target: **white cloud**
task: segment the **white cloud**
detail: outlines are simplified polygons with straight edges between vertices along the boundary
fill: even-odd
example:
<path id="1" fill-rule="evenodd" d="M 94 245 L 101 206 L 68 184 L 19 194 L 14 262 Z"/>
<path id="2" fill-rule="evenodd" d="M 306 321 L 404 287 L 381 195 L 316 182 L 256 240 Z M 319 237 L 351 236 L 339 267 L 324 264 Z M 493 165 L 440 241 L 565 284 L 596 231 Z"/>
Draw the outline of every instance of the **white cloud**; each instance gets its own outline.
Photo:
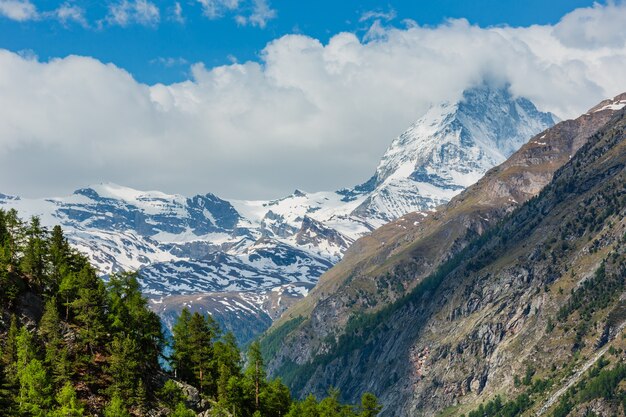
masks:
<path id="1" fill-rule="evenodd" d="M 170 16 L 171 20 L 172 20 L 180 24 L 184 24 L 185 22 L 185 18 L 183 14 L 183 10 L 181 5 L 180 2 L 175 2 L 174 6 L 172 7 Z"/>
<path id="2" fill-rule="evenodd" d="M 249 16 L 245 16 L 240 14 L 235 17 L 237 24 L 244 26 L 248 25 L 255 26 L 261 28 L 265 28 L 268 21 L 273 19 L 277 16 L 276 10 L 271 8 L 267 0 L 253 0 L 253 7 L 252 12 Z"/>
<path id="3" fill-rule="evenodd" d="M 359 22 L 364 22 L 372 20 L 379 20 L 390 21 L 396 18 L 397 15 L 395 9 L 389 9 L 388 11 L 376 10 L 367 11 L 362 14 L 359 19 Z"/>
<path id="4" fill-rule="evenodd" d="M 150 63 L 154 65 L 157 64 L 167 68 L 170 68 L 178 66 L 185 66 L 189 64 L 187 60 L 181 57 L 159 57 L 150 61 Z"/>
<path id="5" fill-rule="evenodd" d="M 66 2 L 61 5 L 55 10 L 51 12 L 47 13 L 47 15 L 58 20 L 61 24 L 66 25 L 71 22 L 75 22 L 86 28 L 89 27 L 87 20 L 85 17 L 84 10 L 80 7 Z"/>
<path id="6" fill-rule="evenodd" d="M 590 49 L 602 47 L 623 47 L 626 42 L 626 7 L 611 2 L 605 6 L 595 3 L 593 7 L 587 8 L 583 8 L 576 10 L 564 17 L 554 31 L 555 36 L 565 45 L 570 47 Z"/>
<path id="7" fill-rule="evenodd" d="M 0 0 L 0 14 L 12 20 L 19 21 L 24 21 L 36 19 L 38 18 L 37 7 L 28 0 Z"/>
<path id="8" fill-rule="evenodd" d="M 134 23 L 146 26 L 156 26 L 160 20 L 160 10 L 155 4 L 147 0 L 124 0 L 109 5 L 109 12 L 106 19 L 109 24 L 118 25 L 124 27 Z"/>
<path id="9" fill-rule="evenodd" d="M 626 6 L 596 6 L 568 14 L 557 26 L 479 28 L 457 19 L 437 27 L 379 28 L 379 36 L 368 42 L 348 33 L 335 34 L 326 45 L 308 36 L 292 35 L 273 40 L 262 52 L 260 62 L 235 63 L 213 68 L 193 64 L 191 79 L 178 84 L 147 86 L 136 82 L 127 72 L 90 58 L 72 56 L 43 63 L 6 51 L 0 52 L 0 171 L 0 192 L 36 195 L 61 194 L 88 183 L 109 180 L 137 187 L 190 194 L 210 191 L 226 197 L 253 198 L 277 197 L 297 187 L 309 190 L 330 189 L 353 185 L 368 178 L 390 141 L 425 111 L 430 103 L 459 97 L 463 89 L 486 80 L 493 83 L 510 83 L 513 93 L 531 98 L 541 109 L 552 111 L 563 118 L 577 116 L 602 99 L 626 91 L 626 47 L 612 36 L 579 36 L 593 32 L 584 27 L 574 34 L 566 29 L 576 14 L 593 13 L 594 19 L 575 20 L 581 25 L 603 25 L 607 34 L 621 31 L 626 22 L 617 18 Z"/>
<path id="10" fill-rule="evenodd" d="M 239 0 L 195 0 L 200 4 L 202 8 L 203 14 L 210 19 L 214 19 L 222 17 L 225 12 L 235 10 L 239 8 L 240 2 Z"/>

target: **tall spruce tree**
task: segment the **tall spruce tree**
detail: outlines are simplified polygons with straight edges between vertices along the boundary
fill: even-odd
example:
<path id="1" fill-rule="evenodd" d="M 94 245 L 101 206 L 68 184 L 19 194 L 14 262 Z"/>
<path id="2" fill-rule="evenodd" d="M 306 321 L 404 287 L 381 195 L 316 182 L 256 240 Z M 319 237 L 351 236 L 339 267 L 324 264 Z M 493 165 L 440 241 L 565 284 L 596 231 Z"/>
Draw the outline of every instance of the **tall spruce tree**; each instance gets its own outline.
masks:
<path id="1" fill-rule="evenodd" d="M 51 298 L 45 303 L 44 312 L 40 321 L 38 332 L 45 349 L 45 364 L 51 372 L 52 379 L 57 387 L 62 386 L 68 379 L 70 375 L 70 366 L 68 356 L 67 348 L 62 336 L 61 323 L 55 298 Z"/>
<path id="2" fill-rule="evenodd" d="M 266 382 L 266 372 L 259 342 L 255 341 L 250 346 L 248 350 L 248 365 L 245 373 L 247 378 L 251 381 L 254 391 L 254 402 L 255 410 L 260 410 L 260 398 L 261 390 L 263 389 Z"/>
<path id="3" fill-rule="evenodd" d="M 71 254 L 71 250 L 68 242 L 64 235 L 60 226 L 56 225 L 53 228 L 49 238 L 48 247 L 49 275 L 48 285 L 50 293 L 57 293 L 63 277 L 68 271 L 69 266 L 68 264 Z"/>
<path id="4" fill-rule="evenodd" d="M 78 286 L 77 297 L 71 304 L 72 309 L 75 314 L 75 320 L 79 326 L 78 331 L 80 345 L 92 354 L 94 353 L 94 349 L 102 345 L 102 340 L 107 328 L 106 315 L 106 289 L 101 279 L 96 274 L 94 269 L 90 267 L 84 267 L 77 276 L 77 282 Z"/>
<path id="5" fill-rule="evenodd" d="M 48 417 L 84 417 L 84 407 L 77 397 L 76 392 L 71 383 L 67 382 L 61 389 L 57 395 L 56 398 L 58 406 Z"/>
<path id="6" fill-rule="evenodd" d="M 42 227 L 38 217 L 32 217 L 26 231 L 26 243 L 24 247 L 21 263 L 21 269 L 30 278 L 32 283 L 45 291 L 47 290 L 46 272 L 47 234 L 46 229 Z"/>

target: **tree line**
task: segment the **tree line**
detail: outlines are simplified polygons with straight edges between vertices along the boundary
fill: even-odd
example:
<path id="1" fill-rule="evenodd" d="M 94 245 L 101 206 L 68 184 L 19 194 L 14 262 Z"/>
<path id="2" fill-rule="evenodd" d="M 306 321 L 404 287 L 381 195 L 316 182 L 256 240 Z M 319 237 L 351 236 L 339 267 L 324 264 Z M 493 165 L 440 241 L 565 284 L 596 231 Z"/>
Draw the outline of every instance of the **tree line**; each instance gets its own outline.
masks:
<path id="1" fill-rule="evenodd" d="M 86 257 L 71 247 L 60 226 L 47 230 L 36 216 L 24 223 L 14 210 L 0 210 L 0 416 L 64 417 L 94 415 L 110 417 L 142 416 L 146 414 L 179 417 L 196 416 L 184 391 L 193 386 L 213 416 L 272 417 L 292 416 L 315 417 L 373 417 L 382 409 L 374 395 L 365 393 L 360 405 L 346 405 L 339 402 L 340 392 L 331 388 L 327 397 L 319 400 L 310 395 L 303 401 L 294 400 L 287 386 L 278 379 L 268 378 L 259 344 L 253 342 L 244 356 L 231 333 L 224 333 L 212 317 L 183 310 L 172 330 L 172 341 L 166 340 L 159 317 L 149 309 L 147 301 L 141 293 L 140 278 L 136 272 L 111 274 L 105 283 Z"/>

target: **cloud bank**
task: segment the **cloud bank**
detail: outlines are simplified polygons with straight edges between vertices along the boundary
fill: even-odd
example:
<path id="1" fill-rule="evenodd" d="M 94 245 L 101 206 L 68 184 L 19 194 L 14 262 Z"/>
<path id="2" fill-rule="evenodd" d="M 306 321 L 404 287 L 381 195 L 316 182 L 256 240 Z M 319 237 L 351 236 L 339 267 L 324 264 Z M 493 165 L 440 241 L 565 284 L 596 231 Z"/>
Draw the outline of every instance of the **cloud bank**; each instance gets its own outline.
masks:
<path id="1" fill-rule="evenodd" d="M 74 56 L 43 62 L 0 50 L 0 172 L 0 192 L 34 196 L 66 193 L 82 185 L 102 181 L 112 181 L 140 188 L 184 193 L 211 192 L 230 198 L 274 198 L 292 191 L 295 187 L 313 191 L 354 185 L 369 178 L 387 145 L 434 102 L 457 99 L 465 88 L 486 81 L 502 85 L 509 83 L 514 94 L 527 96 L 543 110 L 552 111 L 562 118 L 577 116 L 602 99 L 626 91 L 626 5 L 612 4 L 574 10 L 554 26 L 480 28 L 462 20 L 451 20 L 437 27 L 422 27 L 410 21 L 405 28 L 386 27 L 384 21 L 375 20 L 365 41 L 350 33 L 338 33 L 325 44 L 309 36 L 291 35 L 274 40 L 262 51 L 260 61 L 209 68 L 194 63 L 189 81 L 168 85 L 140 85 L 124 70 L 88 57 Z M 206 1 L 207 6 L 229 2 Z"/>

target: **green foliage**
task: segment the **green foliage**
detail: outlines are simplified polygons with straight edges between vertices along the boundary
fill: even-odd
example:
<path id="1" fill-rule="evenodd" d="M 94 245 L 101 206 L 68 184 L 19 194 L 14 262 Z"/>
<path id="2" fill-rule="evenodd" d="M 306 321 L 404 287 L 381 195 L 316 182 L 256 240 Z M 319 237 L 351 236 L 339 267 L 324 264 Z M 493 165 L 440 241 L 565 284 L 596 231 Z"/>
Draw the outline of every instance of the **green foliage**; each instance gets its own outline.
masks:
<path id="1" fill-rule="evenodd" d="M 382 409 L 382 407 L 379 403 L 377 398 L 371 393 L 364 393 L 361 399 L 361 410 L 360 417 L 374 417 L 378 415 Z"/>
<path id="2" fill-rule="evenodd" d="M 512 401 L 504 402 L 500 396 L 497 396 L 486 404 L 481 404 L 477 410 L 471 411 L 468 415 L 468 417 L 514 417 L 519 416 L 531 406 L 532 402 L 527 394 L 522 394 Z"/>
<path id="3" fill-rule="evenodd" d="M 24 368 L 20 368 L 19 373 L 19 408 L 24 413 L 36 417 L 45 417 L 52 405 L 52 385 L 42 362 L 37 359 L 31 359 Z"/>
<path id="4" fill-rule="evenodd" d="M 158 362 L 163 356 L 164 340 L 158 316 L 150 310 L 146 299 L 142 296 L 137 273 L 111 274 L 106 286 L 84 256 L 71 249 L 60 227 L 55 227 L 49 234 L 35 217 L 25 226 L 14 212 L 0 211 L 0 284 L 13 283 L 19 291 L 29 291 L 29 297 L 37 297 L 44 305 L 43 314 L 32 330 L 19 326 L 16 315 L 12 315 L 8 331 L 0 344 L 0 416 L 74 417 L 88 415 L 119 417 L 147 415 L 148 407 L 166 407 L 171 416 L 184 417 L 196 415 L 185 404 L 186 398 L 176 382 L 169 378 Z M 253 343 L 248 350 L 245 372 L 241 352 L 232 333 L 223 334 L 213 317 L 183 310 L 173 329 L 171 364 L 176 377 L 198 388 L 202 399 L 212 407 L 212 416 L 278 417 L 287 415 L 298 403 L 293 402 L 288 388 L 280 379 L 268 380 L 259 343 Z M 353 417 L 355 407 L 340 405 L 338 392 L 319 403 L 303 401 L 304 416 L 330 415 L 335 411 L 341 416 Z M 8 301 L 16 294 L 0 293 L 0 311 L 5 317 L 16 307 Z M 366 406 L 372 417 L 377 411 L 376 399 L 369 398 Z"/>
<path id="5" fill-rule="evenodd" d="M 273 358 L 281 345 L 287 336 L 302 323 L 305 319 L 302 315 L 287 321 L 277 328 L 269 333 L 263 336 L 260 341 L 262 354 L 265 359 Z"/>
<path id="6" fill-rule="evenodd" d="M 53 297 L 46 302 L 44 312 L 39 324 L 38 334 L 45 348 L 45 365 L 51 370 L 51 374 L 53 381 L 57 386 L 61 386 L 69 379 L 70 373 L 70 366 L 68 358 L 68 353 L 62 336 L 61 327 L 61 323 L 56 303 L 56 299 Z"/>
<path id="7" fill-rule="evenodd" d="M 196 413 L 191 410 L 187 408 L 183 402 L 179 402 L 176 406 L 174 410 L 170 415 L 170 417 L 196 417 Z"/>
<path id="8" fill-rule="evenodd" d="M 184 401 L 185 397 L 180 387 L 172 380 L 167 380 L 166 382 L 159 392 L 158 396 L 168 407 L 172 409 L 176 408 L 177 404 Z"/>
<path id="9" fill-rule="evenodd" d="M 59 406 L 51 413 L 49 417 L 82 417 L 84 414 L 84 407 L 77 398 L 75 390 L 71 383 L 67 382 L 61 389 L 57 395 L 56 399 Z"/>
<path id="10" fill-rule="evenodd" d="M 118 395 L 114 395 L 104 410 L 104 417 L 131 417 L 125 404 L 122 398 Z"/>
<path id="11" fill-rule="evenodd" d="M 561 398 L 557 406 L 552 413 L 552 417 L 567 417 L 577 404 L 585 403 L 598 398 L 601 398 L 613 403 L 617 406 L 623 406 L 626 400 L 626 392 L 620 389 L 620 383 L 626 379 L 626 364 L 623 359 L 612 368 L 607 370 L 608 362 L 602 359 L 573 387 L 569 389 Z"/>

